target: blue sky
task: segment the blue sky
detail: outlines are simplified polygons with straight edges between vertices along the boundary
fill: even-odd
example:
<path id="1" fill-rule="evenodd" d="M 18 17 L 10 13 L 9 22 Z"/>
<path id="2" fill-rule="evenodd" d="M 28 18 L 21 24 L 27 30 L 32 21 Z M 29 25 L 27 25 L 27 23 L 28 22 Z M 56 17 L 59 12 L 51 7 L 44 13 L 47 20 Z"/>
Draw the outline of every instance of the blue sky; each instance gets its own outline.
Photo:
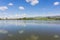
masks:
<path id="1" fill-rule="evenodd" d="M 60 15 L 60 0 L 0 0 L 0 17 L 22 17 L 27 16 L 28 17 L 41 16 L 51 16 Z"/>

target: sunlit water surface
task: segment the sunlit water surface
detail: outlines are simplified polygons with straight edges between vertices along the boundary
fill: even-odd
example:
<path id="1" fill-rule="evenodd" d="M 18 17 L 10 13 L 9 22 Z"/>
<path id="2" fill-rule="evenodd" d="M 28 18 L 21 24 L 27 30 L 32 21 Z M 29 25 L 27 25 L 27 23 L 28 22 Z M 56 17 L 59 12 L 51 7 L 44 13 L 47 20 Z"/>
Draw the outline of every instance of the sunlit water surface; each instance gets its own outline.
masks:
<path id="1" fill-rule="evenodd" d="M 60 21 L 48 21 L 34 20 L 0 20 L 0 40 L 60 40 Z"/>

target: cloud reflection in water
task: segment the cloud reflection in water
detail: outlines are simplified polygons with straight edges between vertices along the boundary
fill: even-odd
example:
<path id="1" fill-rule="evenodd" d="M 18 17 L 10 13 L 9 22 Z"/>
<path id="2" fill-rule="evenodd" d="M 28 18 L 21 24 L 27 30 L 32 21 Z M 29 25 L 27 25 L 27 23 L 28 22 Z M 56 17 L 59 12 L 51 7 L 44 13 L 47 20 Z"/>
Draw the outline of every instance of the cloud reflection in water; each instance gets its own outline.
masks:
<path id="1" fill-rule="evenodd" d="M 0 29 L 0 34 L 7 34 L 9 32 L 6 30 Z"/>

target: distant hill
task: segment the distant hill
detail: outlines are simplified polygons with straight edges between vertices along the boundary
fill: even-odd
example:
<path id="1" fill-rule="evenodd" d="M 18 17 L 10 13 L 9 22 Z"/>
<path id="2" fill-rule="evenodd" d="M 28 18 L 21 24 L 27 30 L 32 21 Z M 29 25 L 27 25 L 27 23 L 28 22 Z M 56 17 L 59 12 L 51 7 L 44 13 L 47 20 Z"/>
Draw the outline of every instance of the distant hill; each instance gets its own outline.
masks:
<path id="1" fill-rule="evenodd" d="M 17 18 L 6 18 L 4 19 L 5 18 L 0 18 L 0 20 L 60 20 L 60 16 L 50 16 L 44 17 L 38 16 L 40 17 L 29 17 Z"/>
<path id="2" fill-rule="evenodd" d="M 18 18 L 18 20 L 60 20 L 60 16 L 48 16 L 46 17 L 31 17 L 27 18 L 27 17 L 22 18 Z"/>

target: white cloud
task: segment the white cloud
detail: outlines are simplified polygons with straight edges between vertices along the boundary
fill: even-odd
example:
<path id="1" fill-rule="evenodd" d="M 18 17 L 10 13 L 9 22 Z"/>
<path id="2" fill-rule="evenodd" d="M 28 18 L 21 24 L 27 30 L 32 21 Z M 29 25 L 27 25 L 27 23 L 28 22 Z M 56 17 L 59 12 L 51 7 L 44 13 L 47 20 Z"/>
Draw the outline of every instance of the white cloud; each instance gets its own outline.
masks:
<path id="1" fill-rule="evenodd" d="M 25 8 L 22 6 L 19 7 L 20 10 L 24 10 Z"/>
<path id="2" fill-rule="evenodd" d="M 24 14 L 14 14 L 4 15 L 3 17 L 0 15 L 1 18 L 7 18 L 5 17 L 10 18 L 20 18 L 27 17 L 27 14 L 23 13 Z"/>
<path id="3" fill-rule="evenodd" d="M 3 11 L 7 10 L 9 8 L 6 6 L 0 6 L 0 10 Z"/>
<path id="4" fill-rule="evenodd" d="M 55 6 L 60 5 L 60 2 L 54 2 L 54 5 L 57 5 Z"/>
<path id="5" fill-rule="evenodd" d="M 23 17 L 26 17 L 28 15 L 24 13 L 25 14 L 20 15 Z"/>
<path id="6" fill-rule="evenodd" d="M 26 2 L 30 2 L 32 0 L 26 0 Z"/>
<path id="7" fill-rule="evenodd" d="M 10 3 L 7 5 L 12 6 L 13 6 L 13 3 Z"/>
<path id="8" fill-rule="evenodd" d="M 27 14 L 23 13 L 24 14 L 15 14 L 14 17 L 18 18 L 21 17 L 19 18 L 27 17 Z"/>
<path id="9" fill-rule="evenodd" d="M 26 0 L 26 2 L 27 2 L 34 6 L 35 5 L 39 3 L 39 0 Z"/>
<path id="10" fill-rule="evenodd" d="M 37 0 L 34 1 L 33 2 L 32 0 L 31 5 L 35 5 L 39 3 L 39 1 Z"/>

